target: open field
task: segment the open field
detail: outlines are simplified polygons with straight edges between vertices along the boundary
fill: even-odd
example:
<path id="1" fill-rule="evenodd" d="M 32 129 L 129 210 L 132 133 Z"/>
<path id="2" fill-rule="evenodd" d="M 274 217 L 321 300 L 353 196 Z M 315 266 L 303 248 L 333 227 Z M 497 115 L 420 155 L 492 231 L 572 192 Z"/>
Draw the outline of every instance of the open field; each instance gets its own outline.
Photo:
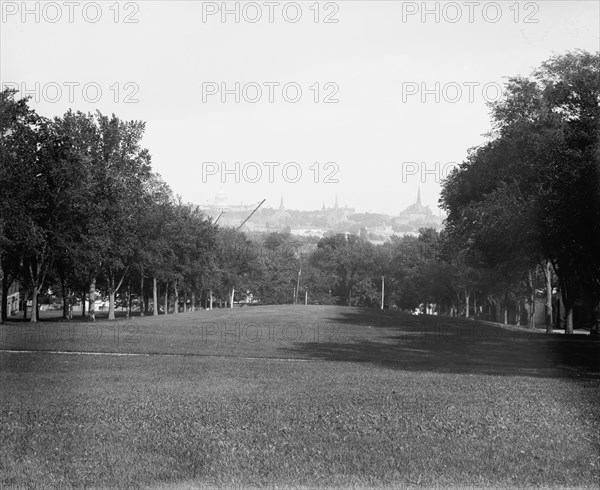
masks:
<path id="1" fill-rule="evenodd" d="M 464 320 L 405 315 L 397 312 L 321 306 L 279 306 L 219 310 L 91 324 L 74 322 L 9 323 L 0 327 L 0 486 L 80 487 L 84 486 L 204 488 L 402 486 L 476 487 L 573 486 L 595 488 L 600 478 L 600 343 L 585 336 L 548 335 Z"/>

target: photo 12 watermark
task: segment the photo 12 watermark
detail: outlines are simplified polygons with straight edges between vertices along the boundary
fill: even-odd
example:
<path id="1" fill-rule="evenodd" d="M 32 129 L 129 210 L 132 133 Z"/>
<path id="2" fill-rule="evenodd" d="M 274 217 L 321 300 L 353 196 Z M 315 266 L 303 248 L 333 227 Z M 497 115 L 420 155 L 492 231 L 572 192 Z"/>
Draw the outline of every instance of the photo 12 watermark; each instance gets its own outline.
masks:
<path id="1" fill-rule="evenodd" d="M 229 103 L 245 103 L 254 104 L 262 102 L 270 103 L 283 102 L 291 104 L 295 104 L 303 100 L 310 100 L 315 103 L 334 104 L 339 103 L 338 95 L 340 88 L 336 82 L 315 82 L 309 85 L 293 81 L 281 82 L 276 81 L 225 82 L 206 81 L 201 84 L 202 103 L 214 102 Z"/>
<path id="2" fill-rule="evenodd" d="M 95 24 L 104 21 L 113 23 L 132 24 L 139 23 L 140 2 L 127 1 L 112 1 L 90 2 L 66 1 L 61 2 L 49 1 L 20 1 L 1 1 L 0 6 L 0 15 L 1 23 L 26 23 L 71 24 L 81 22 Z"/>
<path id="3" fill-rule="evenodd" d="M 419 101 L 422 103 L 446 103 L 450 104 L 463 103 L 477 103 L 482 101 L 486 103 L 493 103 L 503 99 L 505 94 L 505 88 L 499 82 L 481 82 L 467 81 L 457 82 L 455 81 L 430 83 L 426 82 L 406 81 L 401 83 L 401 91 L 402 103 L 406 103 L 410 101 Z"/>
<path id="4" fill-rule="evenodd" d="M 465 180 L 474 184 L 479 184 L 497 178 L 499 170 L 491 165 L 482 166 L 482 165 L 475 166 L 464 163 L 455 162 L 423 161 L 419 162 L 413 161 L 403 161 L 401 164 L 401 177 L 402 183 L 415 182 L 423 183 L 433 182 L 437 184 L 441 184 L 450 176 L 457 172 L 462 172 L 467 176 Z"/>
<path id="5" fill-rule="evenodd" d="M 420 2 L 408 1 L 401 1 L 402 23 L 449 23 L 449 24 L 482 22 L 495 24 L 503 20 L 516 23 L 529 24 L 539 22 L 538 14 L 540 9 L 539 2 L 523 2 L 519 1 L 507 2 L 489 2 L 467 1 L 463 2 L 445 1 L 424 1 Z"/>
<path id="6" fill-rule="evenodd" d="M 297 322 L 278 323 L 240 322 L 229 323 L 225 322 L 202 322 L 197 328 L 197 339 L 200 344 L 231 343 L 248 343 L 253 344 L 257 343 L 292 342 L 338 342 L 341 338 L 341 329 L 339 325 L 334 323 L 315 323 L 305 324 Z"/>
<path id="7" fill-rule="evenodd" d="M 401 163 L 401 173 L 402 183 L 407 183 L 411 181 L 417 180 L 421 183 L 434 182 L 438 184 L 443 182 L 453 171 L 454 169 L 459 168 L 459 164 L 455 162 L 447 162 L 443 163 L 439 162 L 423 162 L 405 161 Z"/>
<path id="8" fill-rule="evenodd" d="M 510 326 L 505 326 L 485 324 L 475 322 L 471 325 L 458 325 L 451 322 L 437 321 L 433 322 L 425 321 L 416 321 L 409 324 L 402 324 L 398 329 L 399 337 L 397 338 L 405 342 L 420 344 L 443 344 L 447 343 L 458 344 L 470 344 L 492 342 L 497 341 L 516 342 L 524 340 L 524 335 L 522 331 L 517 328 L 507 328 Z"/>
<path id="9" fill-rule="evenodd" d="M 51 323 L 47 325 L 27 324 L 17 326 L 11 325 L 0 325 L 0 348 L 10 348 L 15 342 L 21 345 L 38 345 L 50 347 L 55 347 L 65 344 L 79 343 L 90 344 L 132 345 L 140 342 L 140 326 L 135 322 L 130 320 L 125 322 L 120 321 L 112 323 L 102 324 L 92 323 L 80 324 L 66 323 L 62 325 Z"/>
<path id="10" fill-rule="evenodd" d="M 252 162 L 243 163 L 237 162 L 202 162 L 202 184 L 211 181 L 218 181 L 222 183 L 270 183 L 286 183 L 293 184 L 302 182 L 322 183 L 326 184 L 339 183 L 338 175 L 341 167 L 335 162 L 314 162 L 310 164 L 303 164 L 293 161 L 281 163 L 276 161 L 264 162 Z"/>
<path id="11" fill-rule="evenodd" d="M 234 1 L 209 2 L 203 1 L 202 6 L 202 23 L 245 23 L 249 24 L 266 23 L 279 23 L 296 24 L 300 22 L 310 22 L 320 24 L 339 24 L 340 3 L 328 1 L 300 2 L 279 2 L 275 1 L 257 2 L 252 1 L 246 2 Z"/>
<path id="12" fill-rule="evenodd" d="M 110 84 L 102 84 L 94 81 L 78 82 L 74 81 L 22 82 L 2 82 L 2 90 L 17 90 L 21 97 L 30 97 L 34 102 L 57 103 L 72 103 L 83 102 L 93 104 L 108 100 L 116 104 L 122 103 L 127 104 L 136 104 L 140 102 L 138 96 L 140 89 L 138 84 L 130 81 L 124 82 L 114 82 Z"/>

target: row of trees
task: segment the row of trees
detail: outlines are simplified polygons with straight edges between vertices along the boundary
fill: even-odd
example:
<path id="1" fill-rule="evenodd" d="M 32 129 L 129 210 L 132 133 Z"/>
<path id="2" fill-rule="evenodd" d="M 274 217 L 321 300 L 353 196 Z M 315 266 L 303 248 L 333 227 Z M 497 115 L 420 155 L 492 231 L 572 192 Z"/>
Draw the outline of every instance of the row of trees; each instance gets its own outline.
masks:
<path id="1" fill-rule="evenodd" d="M 39 116 L 22 100 L 16 100 L 13 90 L 1 92 L 1 140 L 0 253 L 3 298 L 2 317 L 6 321 L 6 296 L 12 281 L 19 280 L 25 299 L 32 298 L 30 321 L 38 320 L 38 299 L 51 290 L 63 300 L 63 315 L 70 318 L 74 302 L 82 302 L 82 313 L 94 320 L 96 295 L 108 298 L 110 320 L 114 318 L 116 303 L 130 308 L 134 298 L 142 314 L 172 311 L 176 312 L 215 301 L 230 305 L 250 293 L 262 303 L 289 303 L 310 297 L 310 302 L 378 307 L 381 303 L 382 276 L 386 278 L 385 303 L 412 310 L 425 302 L 444 305 L 446 311 L 459 312 L 454 283 L 445 284 L 445 279 L 454 281 L 460 274 L 440 261 L 440 237 L 432 230 L 424 230 L 420 237 L 395 238 L 387 244 L 375 247 L 362 236 L 339 234 L 320 239 L 298 239 L 285 232 L 250 238 L 236 230 L 216 227 L 196 206 L 182 203 L 151 169 L 149 152 L 140 146 L 144 124 L 106 116 L 70 112 L 51 120 Z"/>
<path id="2" fill-rule="evenodd" d="M 141 147 L 144 123 L 70 111 L 52 120 L 40 117 L 10 90 L 0 93 L 0 182 L 0 256 L 3 302 L 12 280 L 19 280 L 33 303 L 31 321 L 37 321 L 37 298 L 51 286 L 62 298 L 65 318 L 76 298 L 89 298 L 88 317 L 95 319 L 94 302 L 97 290 L 109 299 L 109 318 L 114 318 L 116 300 L 130 307 L 135 297 L 142 313 L 158 314 L 161 302 L 165 313 L 213 303 L 231 304 L 251 293 L 263 303 L 289 303 L 309 297 L 311 302 L 377 307 L 383 302 L 406 309 L 431 306 L 438 313 L 519 323 L 523 304 L 529 304 L 529 323 L 533 323 L 534 305 L 544 296 L 548 329 L 553 326 L 553 290 L 558 288 L 566 315 L 567 332 L 576 324 L 597 330 L 600 295 L 600 55 L 578 52 L 552 58 L 529 78 L 510 78 L 504 99 L 491 105 L 494 126 L 487 143 L 471 150 L 467 159 L 444 183 L 440 204 L 449 212 L 443 233 L 424 228 L 418 237 L 396 237 L 382 245 L 371 245 L 365 235 L 332 234 L 322 239 L 300 239 L 287 233 L 251 236 L 214 225 L 196 206 L 182 203 L 151 168 L 149 152 Z M 6 304 L 2 305 L 2 318 L 6 320 Z"/>
<path id="3" fill-rule="evenodd" d="M 151 279 L 156 313 L 158 302 L 158 284 L 162 286 L 163 294 L 174 293 L 193 294 L 201 284 L 211 265 L 217 230 L 195 206 L 183 204 L 174 198 L 169 188 L 151 169 L 149 152 L 140 146 L 145 124 L 135 121 L 125 122 L 116 117 L 69 112 L 52 120 L 39 116 L 29 107 L 26 99 L 16 100 L 14 91 L 6 90 L 0 94 L 0 163 L 0 263 L 2 271 L 2 320 L 6 319 L 6 294 L 12 281 L 19 280 L 32 300 L 31 321 L 37 321 L 39 296 L 50 285 L 59 290 L 64 300 L 64 312 L 67 317 L 75 296 L 85 297 L 84 291 L 89 290 L 89 317 L 95 319 L 94 306 L 97 286 L 109 297 L 109 318 L 114 318 L 115 298 L 125 284 L 130 291 L 136 281 L 142 291 L 146 291 L 145 279 Z"/>
<path id="4" fill-rule="evenodd" d="M 572 332 L 574 325 L 588 328 L 597 334 L 600 295 L 600 54 L 578 51 L 551 58 L 530 76 L 509 78 L 503 99 L 490 105 L 493 126 L 486 143 L 470 151 L 467 160 L 444 181 L 440 203 L 448 213 L 444 232 L 438 234 L 432 230 L 422 230 L 418 238 L 397 238 L 377 248 L 358 236 L 337 235 L 324 238 L 303 261 L 307 273 L 303 283 L 324 303 L 328 291 L 332 301 L 352 305 L 376 306 L 380 303 L 382 276 L 386 276 L 386 301 L 407 309 L 433 303 L 439 312 L 496 319 L 495 310 L 500 309 L 502 322 L 520 322 L 523 309 L 529 313 L 528 323 L 533 324 L 536 303 L 544 299 L 548 331 L 561 319 L 567 332 Z M 557 318 L 553 303 L 561 304 L 561 318 Z M 555 289 L 559 292 L 559 302 L 552 296 Z M 288 270 L 282 277 L 294 276 Z"/>
<path id="5" fill-rule="evenodd" d="M 600 294 L 600 55 L 579 51 L 551 58 L 529 77 L 509 78 L 504 99 L 490 105 L 493 125 L 489 141 L 471 151 L 466 161 L 448 177 L 443 188 L 441 203 L 448 212 L 446 227 L 450 242 L 455 243 L 455 260 L 462 262 L 468 275 L 495 274 L 499 284 L 506 284 L 507 292 L 519 290 L 515 285 L 525 284 L 529 295 L 533 295 L 535 276 L 544 276 L 547 283 L 547 325 L 551 324 L 551 276 L 556 275 L 567 316 L 567 331 L 572 332 L 574 322 L 589 326 L 597 333 Z"/>

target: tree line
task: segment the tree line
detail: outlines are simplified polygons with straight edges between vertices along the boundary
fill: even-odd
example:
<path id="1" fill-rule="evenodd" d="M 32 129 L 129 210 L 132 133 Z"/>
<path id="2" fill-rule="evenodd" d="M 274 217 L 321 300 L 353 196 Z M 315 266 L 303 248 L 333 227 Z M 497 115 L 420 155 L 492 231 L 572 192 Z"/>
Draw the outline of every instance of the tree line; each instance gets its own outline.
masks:
<path id="1" fill-rule="evenodd" d="M 284 232 L 251 235 L 217 225 L 195 205 L 182 202 L 152 169 L 150 153 L 141 146 L 145 123 L 71 111 L 53 119 L 42 118 L 11 90 L 0 92 L 0 181 L 0 260 L 3 296 L 2 319 L 6 320 L 6 292 L 16 279 L 31 302 L 30 321 L 38 320 L 38 298 L 44 298 L 49 288 L 62 299 L 63 316 L 70 318 L 73 303 L 82 302 L 82 315 L 95 319 L 94 300 L 98 293 L 109 300 L 109 319 L 114 319 L 116 303 L 144 314 L 174 313 L 200 307 L 231 306 L 236 302 L 338 304 L 371 307 L 389 307 L 520 324 L 524 311 L 531 326 L 537 302 L 544 301 L 547 330 L 557 324 L 556 303 L 559 295 L 566 332 L 583 325 L 597 333 L 600 296 L 600 55 L 579 51 L 551 58 L 529 77 L 510 78 L 503 99 L 491 104 L 492 128 L 485 143 L 470 150 L 466 160 L 445 179 L 439 204 L 449 213 L 443 232 L 423 228 L 417 236 L 394 237 L 380 246 L 370 243 L 364 230 L 359 234 L 331 233 L 322 238 L 300 238 Z"/>
<path id="2" fill-rule="evenodd" d="M 486 143 L 471 150 L 465 162 L 449 176 L 443 187 L 441 202 L 448 213 L 445 230 L 454 246 L 454 260 L 464 266 L 464 274 L 475 278 L 491 274 L 498 288 L 504 289 L 506 295 L 514 294 L 516 284 L 523 284 L 526 294 L 534 298 L 536 277 L 543 276 L 545 280 L 547 321 L 550 326 L 552 278 L 555 274 L 566 316 L 566 330 L 571 333 L 574 323 L 588 326 L 597 334 L 600 295 L 600 53 L 576 51 L 550 58 L 529 77 L 512 77 L 508 81 L 503 99 L 491 104 L 492 127 Z M 467 300 L 476 287 L 476 280 L 463 289 Z"/>

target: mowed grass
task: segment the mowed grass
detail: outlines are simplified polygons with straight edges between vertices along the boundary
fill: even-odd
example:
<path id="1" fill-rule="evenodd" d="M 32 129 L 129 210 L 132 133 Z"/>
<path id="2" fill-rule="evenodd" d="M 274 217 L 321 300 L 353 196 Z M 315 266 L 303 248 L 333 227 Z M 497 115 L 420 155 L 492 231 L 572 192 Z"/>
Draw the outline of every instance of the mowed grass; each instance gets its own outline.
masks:
<path id="1" fill-rule="evenodd" d="M 280 306 L 217 310 L 92 324 L 75 322 L 9 323 L 0 328 L 0 487 L 45 487 L 302 488 L 325 487 L 545 487 L 568 486 L 596 488 L 600 479 L 600 343 L 585 336 L 547 335 L 466 320 L 410 316 L 397 312 L 321 306 Z M 74 352 L 136 354 L 140 355 L 81 355 Z"/>

